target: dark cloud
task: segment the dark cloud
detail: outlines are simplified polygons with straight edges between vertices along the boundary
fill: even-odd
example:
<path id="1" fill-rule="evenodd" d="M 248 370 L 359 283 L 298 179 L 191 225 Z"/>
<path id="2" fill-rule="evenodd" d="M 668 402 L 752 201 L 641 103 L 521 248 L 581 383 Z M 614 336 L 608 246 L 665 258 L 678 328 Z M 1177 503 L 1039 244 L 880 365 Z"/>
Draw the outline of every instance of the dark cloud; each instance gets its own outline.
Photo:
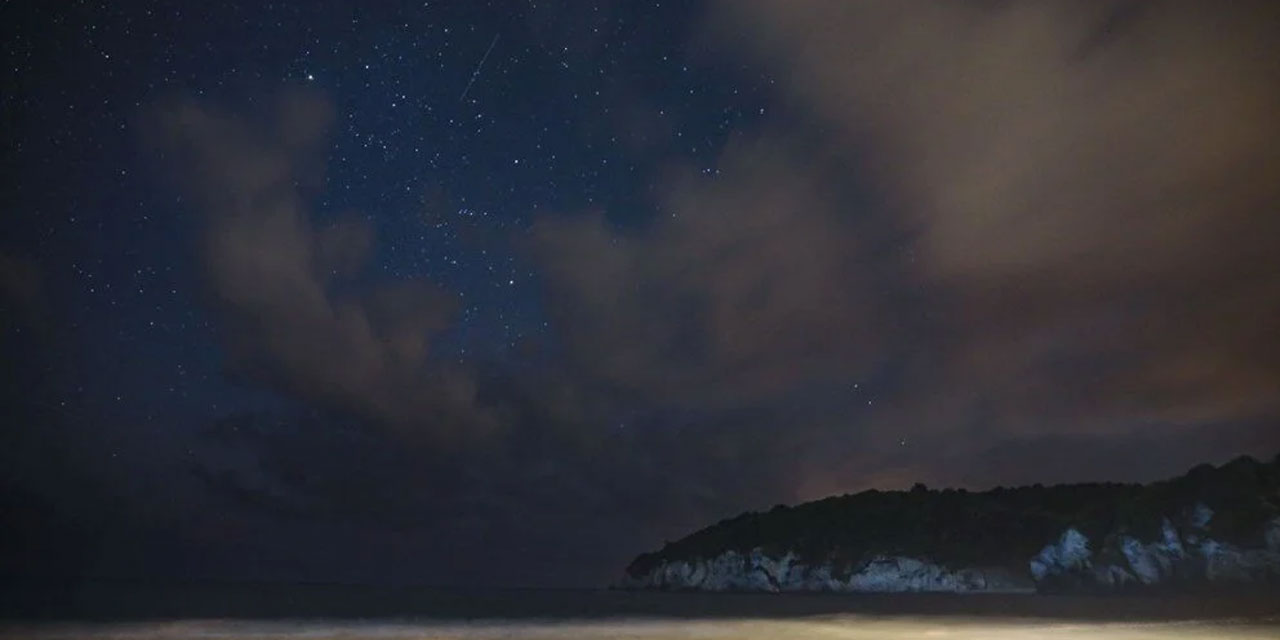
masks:
<path id="1" fill-rule="evenodd" d="M 429 339 L 449 324 L 457 304 L 453 297 L 426 281 L 400 281 L 364 287 L 335 286 L 357 276 L 374 241 L 371 228 L 352 215 L 324 225 L 308 208 L 308 196 L 321 184 L 331 105 L 307 93 L 286 93 L 277 102 L 276 111 L 259 123 L 225 115 L 185 101 L 156 109 L 157 136 L 173 158 L 176 175 L 190 191 L 205 218 L 201 255 L 214 305 L 220 313 L 232 370 L 325 406 L 362 415 L 387 425 L 439 441 L 466 440 L 495 426 L 473 405 L 474 390 L 470 375 L 432 359 Z"/>
<path id="2" fill-rule="evenodd" d="M 263 119 L 229 115 L 186 101 L 156 107 L 154 139 L 203 216 L 200 260 L 233 373 L 271 386 L 316 411 L 242 416 L 218 422 L 200 437 L 201 456 L 188 471 L 228 509 L 326 528 L 362 527 L 372 531 L 410 531 L 433 546 L 414 553 L 435 563 L 437 581 L 489 580 L 500 572 L 513 582 L 557 573 L 565 584 L 602 581 L 638 549 L 714 517 L 729 515 L 785 488 L 763 443 L 774 440 L 772 420 L 751 414 L 693 420 L 676 413 L 671 420 L 609 388 L 611 362 L 584 362 L 580 371 L 541 364 L 535 376 L 514 365 L 446 364 L 431 354 L 432 338 L 453 323 L 454 297 L 422 281 L 376 282 L 361 270 L 377 239 L 359 217 L 347 214 L 325 222 L 307 203 L 320 183 L 330 105 L 311 94 L 285 94 Z M 715 387 L 729 391 L 789 384 L 785 349 L 805 349 L 802 336 L 793 333 L 786 343 L 755 353 L 749 336 L 739 336 L 718 347 L 723 368 L 758 358 L 759 369 Z M 739 289 L 705 307 L 717 331 L 735 323 L 750 295 L 792 306 L 767 320 L 772 326 L 742 325 L 757 336 L 784 329 L 791 315 L 805 312 L 802 292 L 774 291 L 766 281 L 752 292 Z M 725 246 L 726 267 L 689 277 L 724 282 L 751 257 L 732 242 L 757 243 L 773 223 L 765 208 L 753 224 Z M 718 372 L 694 363 L 682 375 L 703 384 Z M 577 237 L 571 226 L 538 234 L 546 242 Z M 834 281 L 827 292 L 836 304 L 853 304 Z M 693 227 L 712 238 L 715 220 L 703 219 Z M 653 391 L 667 394 L 676 388 L 654 382 Z M 829 251 L 819 261 L 840 260 Z"/>

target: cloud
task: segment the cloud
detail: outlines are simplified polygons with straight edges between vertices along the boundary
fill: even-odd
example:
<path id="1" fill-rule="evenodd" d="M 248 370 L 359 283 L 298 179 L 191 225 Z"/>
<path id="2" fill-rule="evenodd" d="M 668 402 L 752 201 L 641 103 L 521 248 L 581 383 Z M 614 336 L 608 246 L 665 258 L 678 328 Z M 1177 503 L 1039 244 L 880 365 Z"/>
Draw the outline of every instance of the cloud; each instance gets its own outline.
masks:
<path id="1" fill-rule="evenodd" d="M 575 376 L 629 399 L 696 412 L 771 411 L 772 426 L 749 438 L 716 431 L 722 445 L 769 452 L 784 446 L 790 459 L 771 462 L 782 482 L 804 497 L 869 484 L 904 484 L 915 478 L 981 483 L 962 462 L 1070 433 L 1101 446 L 1159 432 L 1184 451 L 1194 451 L 1207 424 L 1243 424 L 1255 431 L 1280 414 L 1280 343 L 1271 336 L 1280 305 L 1280 255 L 1271 247 L 1280 235 L 1280 119 L 1280 67 L 1272 37 L 1277 13 L 1271 4 L 1125 3 L 789 3 L 725 1 L 708 12 L 708 40 L 719 55 L 767 68 L 783 87 L 784 111 L 798 116 L 726 146 L 715 177 L 676 170 L 658 182 L 659 214 L 641 229 L 616 229 L 594 214 L 541 218 L 532 240 Z M 691 433 L 683 443 L 705 454 L 717 448 L 710 432 Z M 1241 435 L 1231 442 L 1251 448 L 1260 441 Z"/>
<path id="2" fill-rule="evenodd" d="M 1192 422 L 1243 417 L 1277 409 L 1280 356 L 1268 325 L 1280 310 L 1280 258 L 1270 245 L 1280 234 L 1280 145 L 1280 64 L 1274 51 L 1275 5 L 1239 2 L 1226 7 L 1183 2 L 1129 3 L 821 3 L 725 2 L 712 15 L 722 41 L 772 67 L 798 105 L 848 146 L 877 158 L 869 173 L 913 241 L 921 284 L 941 293 L 931 303 L 947 317 L 948 346 L 927 388 L 945 393 L 956 387 L 993 398 L 1009 423 L 1035 421 L 1045 398 L 1063 394 L 1084 411 L 1068 417 L 1085 429 L 1118 419 Z"/>
<path id="3" fill-rule="evenodd" d="M 800 116 L 727 144 L 712 175 L 673 166 L 655 180 L 656 216 L 642 227 L 614 228 L 598 213 L 537 217 L 528 242 L 546 288 L 558 359 L 528 372 L 446 366 L 431 357 L 432 337 L 450 324 L 455 301 L 427 282 L 368 285 L 360 270 L 377 240 L 357 217 L 320 224 L 306 200 L 319 185 L 329 106 L 311 97 L 287 96 L 263 123 L 231 117 L 186 102 L 158 110 L 160 136 L 205 216 L 203 263 L 235 370 L 300 398 L 359 418 L 285 429 L 257 440 L 263 469 L 286 486 L 248 474 L 230 479 L 251 502 L 276 490 L 301 508 L 339 521 L 366 517 L 428 528 L 459 575 L 488 561 L 541 568 L 586 557 L 606 576 L 636 549 L 745 508 L 877 486 L 1001 482 L 1115 473 L 1132 448 L 1161 451 L 1131 473 L 1147 477 L 1180 472 L 1185 460 L 1275 446 L 1265 429 L 1280 412 L 1280 349 L 1270 324 L 1280 313 L 1278 238 L 1280 91 L 1266 5 L 998 3 L 731 2 L 716 4 L 708 18 L 719 55 L 756 60 L 784 84 L 784 111 Z M 401 452 L 396 438 L 347 438 L 349 424 L 392 425 L 390 433 L 425 435 L 428 446 Z M 474 433 L 492 436 L 460 455 L 424 457 Z M 359 483 L 344 480 L 366 467 L 379 470 Z M 483 559 L 498 547 L 520 558 Z M 1093 451 L 1111 462 L 1087 467 Z M 642 138 L 634 153 L 655 153 Z"/>
<path id="4" fill-rule="evenodd" d="M 371 229 L 359 218 L 349 217 L 322 225 L 308 209 L 307 196 L 322 185 L 324 148 L 333 114 L 330 104 L 315 95 L 290 92 L 279 97 L 274 112 L 260 122 L 225 115 L 190 102 L 169 103 L 155 110 L 156 135 L 161 148 L 170 154 L 175 173 L 205 217 L 201 257 L 214 306 L 219 313 L 233 371 L 331 409 L 350 412 L 437 442 L 465 440 L 494 427 L 474 404 L 474 388 L 469 374 L 431 359 L 430 338 L 448 325 L 457 306 L 454 297 L 422 280 L 383 283 L 370 287 L 335 287 L 359 274 L 374 241 Z"/>
<path id="5" fill-rule="evenodd" d="M 802 160 L 798 150 L 776 141 L 739 142 L 724 154 L 720 177 L 713 179 L 676 169 L 667 180 L 658 218 L 651 227 L 630 236 L 610 229 L 601 215 L 541 219 L 533 231 L 534 247 L 551 289 L 551 308 L 565 336 L 573 363 L 594 381 L 637 394 L 649 401 L 698 407 L 717 406 L 734 407 L 787 394 L 806 382 L 859 375 L 883 357 L 878 340 L 886 330 L 876 279 L 861 262 L 867 249 L 859 244 L 860 225 L 833 205 L 844 197 L 845 186 L 821 175 L 822 166 Z"/>
<path id="6" fill-rule="evenodd" d="M 275 389 L 308 409 L 298 415 L 259 415 L 217 423 L 198 439 L 202 455 L 189 471 L 222 507 L 327 529 L 412 530 L 433 546 L 415 557 L 430 558 L 443 581 L 510 574 L 547 575 L 552 564 L 577 566 L 599 581 L 656 538 L 741 509 L 749 496 L 769 495 L 783 486 L 764 452 L 761 420 L 662 421 L 643 409 L 619 421 L 619 394 L 596 395 L 615 362 L 593 363 L 586 374 L 545 365 L 535 377 L 485 363 L 447 364 L 431 356 L 433 337 L 453 323 L 456 302 L 450 294 L 422 281 L 379 282 L 362 272 L 377 239 L 359 216 L 323 220 L 307 201 L 320 188 L 331 107 L 315 95 L 285 93 L 262 118 L 229 114 L 187 100 L 158 105 L 152 112 L 152 140 L 202 220 L 199 258 L 232 373 Z M 779 347 L 764 353 L 760 370 L 724 387 L 769 385 L 788 366 Z M 711 317 L 725 327 L 735 321 L 729 301 L 717 301 Z M 740 362 L 753 357 L 749 340 L 739 340 L 724 350 Z M 759 294 L 798 307 L 806 302 L 794 293 L 766 290 Z M 759 219 L 741 238 L 755 243 L 771 221 Z M 543 239 L 572 240 L 577 229 L 564 220 L 565 225 Z M 685 374 L 693 381 L 715 373 L 699 365 Z M 727 258 L 739 265 L 749 257 L 735 249 Z M 701 233 L 715 235 L 710 221 L 701 221 Z M 848 304 L 843 293 L 831 292 L 837 303 Z M 596 339 L 616 340 L 606 331 Z M 781 328 L 784 316 L 769 320 Z"/>

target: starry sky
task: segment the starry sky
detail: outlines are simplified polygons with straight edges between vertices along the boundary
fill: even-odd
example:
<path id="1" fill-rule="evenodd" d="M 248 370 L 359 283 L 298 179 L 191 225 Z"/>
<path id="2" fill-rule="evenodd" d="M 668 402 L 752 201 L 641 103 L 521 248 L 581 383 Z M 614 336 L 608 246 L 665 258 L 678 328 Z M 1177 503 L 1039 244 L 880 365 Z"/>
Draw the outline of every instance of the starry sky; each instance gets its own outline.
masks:
<path id="1" fill-rule="evenodd" d="M 3 6 L 0 286 L 3 368 L 0 507 L 17 526 L 0 538 L 0 575 L 295 580 L 457 585 L 588 586 L 608 583 L 634 554 L 741 511 L 865 489 L 1160 478 L 1199 463 L 1280 450 L 1280 251 L 1280 14 L 1270 2 L 859 3 L 743 1 L 511 2 L 7 3 Z"/>

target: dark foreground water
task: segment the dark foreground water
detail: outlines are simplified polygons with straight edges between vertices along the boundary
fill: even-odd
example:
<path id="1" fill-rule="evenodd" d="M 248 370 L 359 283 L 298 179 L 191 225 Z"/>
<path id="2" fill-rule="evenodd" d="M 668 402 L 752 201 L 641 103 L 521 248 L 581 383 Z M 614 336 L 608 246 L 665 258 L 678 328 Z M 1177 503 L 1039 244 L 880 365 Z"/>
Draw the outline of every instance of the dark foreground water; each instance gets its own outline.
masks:
<path id="1" fill-rule="evenodd" d="M 856 639 L 1068 639 L 1127 640 L 1166 638 L 1203 639 L 1280 639 L 1280 599 L 1275 593 L 1209 597 L 1167 596 L 1110 597 L 973 595 L 854 595 L 687 594 L 597 591 L 530 591 L 398 589 L 335 586 L 85 584 L 0 589 L 0 638 L 176 638 L 479 639 L 703 639 L 739 638 Z"/>

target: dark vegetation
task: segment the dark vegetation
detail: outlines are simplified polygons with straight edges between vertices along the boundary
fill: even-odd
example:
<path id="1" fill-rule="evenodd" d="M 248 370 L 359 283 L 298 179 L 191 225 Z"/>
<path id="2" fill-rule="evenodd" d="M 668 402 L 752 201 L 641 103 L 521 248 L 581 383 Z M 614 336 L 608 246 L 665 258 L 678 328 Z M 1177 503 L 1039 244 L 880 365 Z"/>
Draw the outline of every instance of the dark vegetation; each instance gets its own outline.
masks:
<path id="1" fill-rule="evenodd" d="M 781 504 L 766 512 L 749 512 L 720 522 L 667 545 L 657 552 L 639 555 L 627 569 L 633 575 L 642 575 L 663 561 L 713 557 L 729 550 L 744 552 L 757 548 L 774 557 L 793 551 L 807 563 L 829 562 L 839 571 L 851 571 L 870 556 L 881 554 L 921 557 L 950 567 L 1001 566 L 1025 570 L 1027 560 L 1071 526 L 1085 533 L 1093 545 L 1127 534 L 1145 541 L 1156 539 L 1166 516 L 1180 526 L 1190 526 L 1196 503 L 1208 505 L 1215 513 L 1206 526 L 1209 537 L 1243 546 L 1262 546 L 1264 522 L 1280 514 L 1280 455 L 1268 463 L 1243 456 L 1219 467 L 1203 464 L 1178 477 L 1150 484 L 1091 483 L 1049 486 L 999 487 L 983 492 L 950 489 L 933 491 L 919 484 L 908 491 L 866 491 L 827 498 L 790 507 Z"/>

